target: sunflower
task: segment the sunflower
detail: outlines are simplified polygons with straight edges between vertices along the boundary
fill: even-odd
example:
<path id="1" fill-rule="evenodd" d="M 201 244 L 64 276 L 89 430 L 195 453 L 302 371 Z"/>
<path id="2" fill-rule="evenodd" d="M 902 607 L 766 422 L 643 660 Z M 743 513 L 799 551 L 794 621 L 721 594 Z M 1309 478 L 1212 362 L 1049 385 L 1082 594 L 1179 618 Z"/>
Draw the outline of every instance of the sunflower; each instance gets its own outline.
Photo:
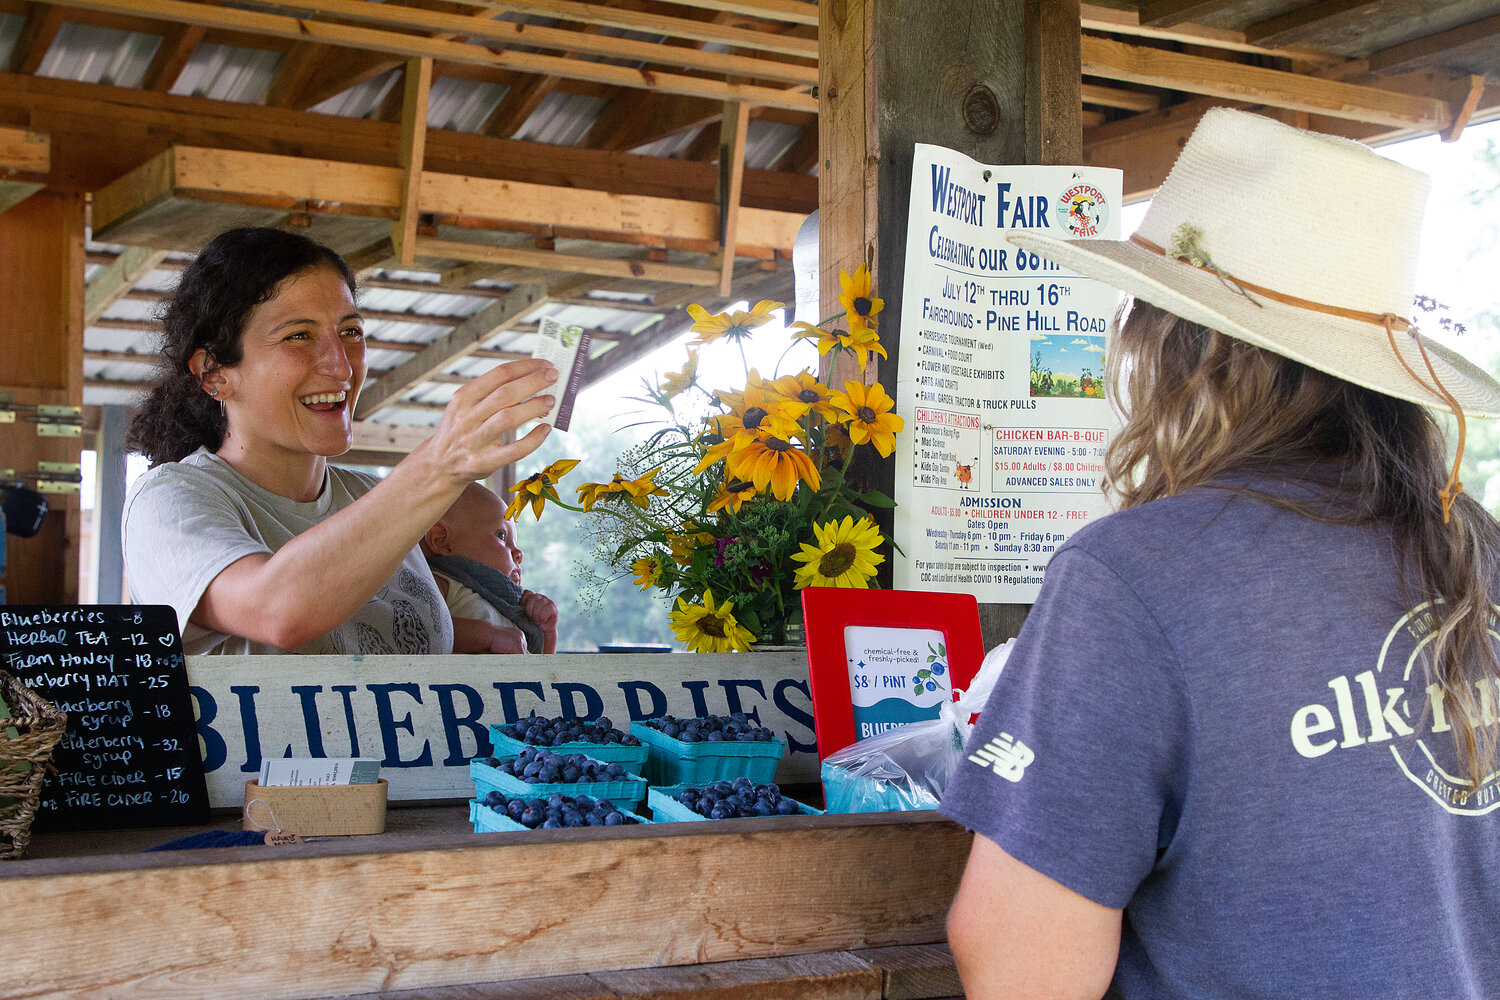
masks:
<path id="1" fill-rule="evenodd" d="M 801 552 L 790 557 L 795 561 L 805 563 L 794 573 L 794 588 L 799 589 L 809 586 L 867 588 L 878 564 L 884 561 L 884 556 L 873 551 L 884 541 L 872 519 L 864 518 L 855 523 L 853 516 L 847 516 L 840 522 L 828 522 L 812 526 L 818 545 L 801 543 Z"/>
<path id="2" fill-rule="evenodd" d="M 655 477 L 662 467 L 658 466 L 638 478 L 624 483 L 624 491 L 629 494 L 633 503 L 643 511 L 649 507 L 649 496 L 668 496 L 668 491 L 655 484 Z"/>
<path id="3" fill-rule="evenodd" d="M 778 500 L 789 501 L 799 481 L 806 482 L 812 490 L 817 490 L 821 484 L 820 472 L 805 452 L 786 439 L 768 433 L 757 436 L 746 446 L 735 450 L 726 458 L 726 475 L 751 481 L 759 492 L 769 490 Z"/>
<path id="4" fill-rule="evenodd" d="M 663 566 L 662 560 L 656 555 L 639 558 L 632 562 L 630 571 L 635 574 L 635 582 L 641 589 L 645 590 L 657 585 L 660 578 Z"/>
<path id="5" fill-rule="evenodd" d="M 730 407 L 730 412 L 706 418 L 705 422 L 722 441 L 708 448 L 694 470 L 694 474 L 700 473 L 733 452 L 749 446 L 757 435 L 769 433 L 786 439 L 797 432 L 797 421 L 807 412 L 808 404 L 788 398 L 772 390 L 772 384 L 760 379 L 752 368 L 745 390 L 739 393 L 726 391 L 717 394 L 721 402 Z"/>
<path id="6" fill-rule="evenodd" d="M 735 619 L 732 613 L 733 601 L 724 602 L 716 608 L 711 591 L 705 590 L 702 605 L 690 605 L 679 596 L 677 609 L 668 614 L 673 633 L 694 652 L 715 652 L 748 651 L 755 641 L 755 637 Z"/>
<path id="7" fill-rule="evenodd" d="M 689 330 L 699 334 L 695 344 L 707 344 L 724 337 L 736 341 L 744 339 L 753 329 L 772 321 L 771 312 L 784 307 L 784 303 L 761 299 L 749 312 L 737 311 L 711 314 L 700 305 L 690 304 L 686 308 L 695 321 Z"/>
<path id="8" fill-rule="evenodd" d="M 831 404 L 832 392 L 830 388 L 817 380 L 809 370 L 805 369 L 796 374 L 781 377 L 770 383 L 771 390 L 787 399 L 803 404 L 827 420 L 835 420 L 837 415 Z"/>
<path id="9" fill-rule="evenodd" d="M 696 384 L 698 361 L 698 348 L 689 346 L 688 351 L 688 359 L 681 371 L 665 375 L 658 389 L 665 399 L 671 399 Z"/>
<path id="10" fill-rule="evenodd" d="M 555 486 L 562 477 L 576 466 L 580 460 L 561 459 L 552 463 L 539 472 L 511 487 L 509 492 L 517 494 L 506 507 L 505 519 L 516 519 L 529 501 L 535 517 L 538 521 L 546 498 L 561 503 Z"/>
<path id="11" fill-rule="evenodd" d="M 888 358 L 888 354 L 879 340 L 878 334 L 871 328 L 853 329 L 849 331 L 827 330 L 800 321 L 793 324 L 793 329 L 798 331 L 793 337 L 803 339 L 816 338 L 819 355 L 825 355 L 831 350 L 839 348 L 851 351 L 861 368 L 867 366 L 870 353 L 877 353 L 883 358 Z"/>
<path id="12" fill-rule="evenodd" d="M 708 513 L 726 509 L 732 514 L 737 514 L 746 499 L 758 493 L 754 483 L 740 479 L 730 479 L 721 484 L 719 491 L 710 503 L 707 509 Z"/>
<path id="13" fill-rule="evenodd" d="M 839 419 L 847 428 L 851 441 L 855 444 L 871 442 L 882 457 L 890 457 L 894 448 L 894 434 L 904 429 L 904 418 L 890 412 L 894 404 L 879 382 L 868 387 L 856 381 L 847 381 L 845 385 L 845 393 L 834 392 L 833 405 L 847 415 Z"/>
<path id="14" fill-rule="evenodd" d="M 866 266 L 862 264 L 852 276 L 841 268 L 840 275 L 841 294 L 837 298 L 846 311 L 846 321 L 850 331 L 873 329 L 876 324 L 874 317 L 883 309 L 883 300 L 873 297 L 871 277 Z"/>

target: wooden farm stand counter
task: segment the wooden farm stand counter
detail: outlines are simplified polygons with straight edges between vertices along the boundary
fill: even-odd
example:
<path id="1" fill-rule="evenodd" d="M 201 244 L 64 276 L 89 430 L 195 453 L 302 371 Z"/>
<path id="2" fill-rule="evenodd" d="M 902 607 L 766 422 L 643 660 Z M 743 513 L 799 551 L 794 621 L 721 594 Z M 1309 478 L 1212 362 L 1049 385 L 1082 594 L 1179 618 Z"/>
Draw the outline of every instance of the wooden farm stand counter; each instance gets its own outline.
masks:
<path id="1" fill-rule="evenodd" d="M 26 860 L 0 864 L 6 903 L 3 997 L 178 998 L 317 998 L 352 995 L 453 1000 L 635 998 L 913 998 L 950 996 L 961 992 L 944 941 L 944 921 L 970 844 L 967 832 L 930 812 L 813 816 L 491 834 L 472 833 L 464 806 L 391 808 L 385 835 L 324 840 L 278 848 L 250 847 L 139 853 L 190 829 L 37 835 Z"/>

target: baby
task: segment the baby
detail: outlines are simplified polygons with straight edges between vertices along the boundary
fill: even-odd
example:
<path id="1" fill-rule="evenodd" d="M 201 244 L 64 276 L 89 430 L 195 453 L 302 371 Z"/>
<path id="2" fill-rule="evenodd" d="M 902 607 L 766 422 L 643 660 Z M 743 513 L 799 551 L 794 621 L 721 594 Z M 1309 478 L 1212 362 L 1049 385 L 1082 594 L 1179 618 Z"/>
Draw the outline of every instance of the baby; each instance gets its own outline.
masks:
<path id="1" fill-rule="evenodd" d="M 515 541 L 515 525 L 504 518 L 504 505 L 494 493 L 477 483 L 467 486 L 445 514 L 424 536 L 421 546 L 454 619 L 454 653 L 554 653 L 559 609 L 551 599 L 520 587 L 522 553 Z"/>

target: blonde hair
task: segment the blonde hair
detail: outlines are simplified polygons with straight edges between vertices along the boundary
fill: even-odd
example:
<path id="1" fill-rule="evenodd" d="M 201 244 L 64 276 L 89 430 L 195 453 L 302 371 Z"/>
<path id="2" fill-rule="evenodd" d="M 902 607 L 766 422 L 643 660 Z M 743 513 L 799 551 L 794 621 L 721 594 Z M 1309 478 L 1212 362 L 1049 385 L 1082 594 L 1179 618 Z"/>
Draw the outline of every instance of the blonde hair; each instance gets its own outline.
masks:
<path id="1" fill-rule="evenodd" d="M 1475 727 L 1483 718 L 1475 686 L 1500 681 L 1500 660 L 1490 632 L 1500 568 L 1500 526 L 1474 499 L 1460 494 L 1445 524 L 1437 493 L 1447 479 L 1445 443 L 1436 421 L 1422 406 L 1367 389 L 1189 321 L 1139 300 L 1122 307 L 1106 367 L 1110 398 L 1124 401 L 1126 422 L 1109 446 L 1105 461 L 1106 488 L 1121 507 L 1134 506 L 1203 485 L 1224 487 L 1318 520 L 1344 524 L 1385 524 L 1395 536 L 1407 602 L 1428 601 L 1440 623 L 1425 657 L 1430 678 L 1461 711 L 1451 714 L 1456 748 L 1476 791 L 1490 771 L 1495 754 L 1495 727 Z M 1227 482 L 1236 473 L 1300 467 L 1319 492 L 1319 500 L 1291 500 Z M 1338 460 L 1336 478 L 1328 479 L 1328 460 Z"/>

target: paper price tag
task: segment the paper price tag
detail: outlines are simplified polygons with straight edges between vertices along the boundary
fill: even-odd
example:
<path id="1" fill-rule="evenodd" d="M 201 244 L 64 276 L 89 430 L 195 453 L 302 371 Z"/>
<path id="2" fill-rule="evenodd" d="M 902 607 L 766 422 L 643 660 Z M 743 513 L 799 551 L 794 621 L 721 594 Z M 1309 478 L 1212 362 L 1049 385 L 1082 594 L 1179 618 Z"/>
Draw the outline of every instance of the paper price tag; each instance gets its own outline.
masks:
<path id="1" fill-rule="evenodd" d="M 286 831 L 267 831 L 264 842 L 268 846 L 284 846 L 303 843 L 303 838 L 294 833 Z"/>

